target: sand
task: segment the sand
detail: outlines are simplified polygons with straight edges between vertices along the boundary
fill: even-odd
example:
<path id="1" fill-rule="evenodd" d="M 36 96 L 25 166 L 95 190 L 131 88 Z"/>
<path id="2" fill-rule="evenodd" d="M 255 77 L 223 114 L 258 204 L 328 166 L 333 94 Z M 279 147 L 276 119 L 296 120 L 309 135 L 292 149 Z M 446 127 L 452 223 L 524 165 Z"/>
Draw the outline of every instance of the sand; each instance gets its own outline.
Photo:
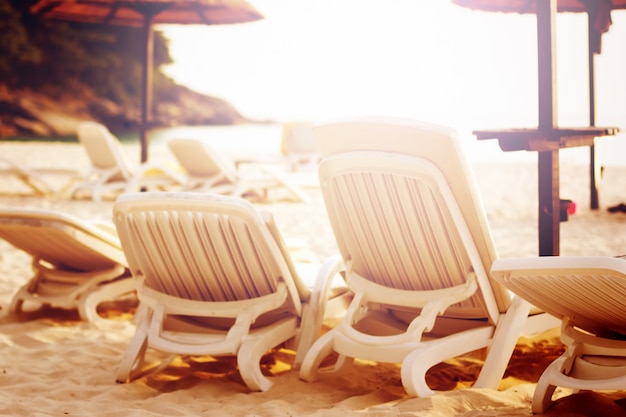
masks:
<path id="1" fill-rule="evenodd" d="M 118 363 L 134 331 L 132 302 L 109 304 L 103 310 L 113 318 L 97 325 L 79 321 L 75 312 L 48 310 L 16 316 L 7 313 L 12 294 L 30 278 L 30 258 L 4 242 L 0 242 L 0 416 L 57 416 L 61 415 L 100 416 L 176 416 L 180 415 L 247 416 L 528 416 L 535 383 L 543 370 L 563 350 L 556 330 L 520 340 L 499 389 L 493 390 L 470 388 L 480 369 L 481 360 L 471 356 L 455 359 L 432 368 L 428 375 L 430 386 L 441 391 L 429 398 L 408 398 L 401 385 L 398 365 L 358 361 L 343 377 L 312 383 L 303 382 L 290 369 L 293 353 L 283 350 L 267 355 L 265 367 L 275 384 L 270 391 L 250 393 L 242 382 L 232 360 L 178 359 L 161 372 L 143 377 L 129 384 L 115 384 L 114 377 Z M 500 257 L 531 256 L 537 254 L 536 187 L 536 166 L 533 162 L 519 161 L 503 163 L 474 160 L 473 165 Z M 577 202 L 577 212 L 561 225 L 561 255 L 616 255 L 626 253 L 626 213 L 608 213 L 606 208 L 626 200 L 626 167 L 606 167 L 601 185 L 601 210 L 589 210 L 587 166 L 562 161 L 562 196 Z M 320 261 L 335 253 L 336 249 L 318 189 L 306 188 L 312 199 L 312 204 L 281 202 L 259 205 L 273 212 L 284 237 L 304 239 L 310 256 Z M 45 197 L 33 196 L 28 188 L 7 176 L 0 181 L 0 207 L 41 207 L 63 211 L 85 218 L 110 219 L 113 201 L 97 203 L 54 196 Z M 0 155 L 27 166 L 70 168 L 86 173 L 89 166 L 82 149 L 77 144 L 1 142 Z M 606 393 L 588 392 L 571 395 L 569 390 L 558 390 L 560 398 L 547 415 L 576 416 L 626 416 L 623 405 L 626 392 Z M 150 350 L 147 357 L 154 364 L 165 359 L 165 355 Z M 54 186 L 61 188 L 66 178 L 49 179 Z M 137 153 L 136 146 L 126 144 L 131 160 Z M 167 158 L 167 154 L 156 149 L 154 158 Z"/>

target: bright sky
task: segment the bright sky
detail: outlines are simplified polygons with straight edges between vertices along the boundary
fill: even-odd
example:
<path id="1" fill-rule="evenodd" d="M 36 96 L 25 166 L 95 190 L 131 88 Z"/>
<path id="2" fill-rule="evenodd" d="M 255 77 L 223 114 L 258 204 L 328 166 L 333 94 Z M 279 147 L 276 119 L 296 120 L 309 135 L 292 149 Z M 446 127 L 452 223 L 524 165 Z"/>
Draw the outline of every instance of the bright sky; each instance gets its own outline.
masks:
<path id="1" fill-rule="evenodd" d="M 227 100 L 247 117 L 282 121 L 301 119 L 317 121 L 355 115 L 385 115 L 416 118 L 466 129 L 505 127 L 531 127 L 537 125 L 537 85 L 536 22 L 533 15 L 486 13 L 461 8 L 445 0 L 249 0 L 266 17 L 262 21 L 237 25 L 211 26 L 164 26 L 160 28 L 170 40 L 170 50 L 175 62 L 165 70 L 178 82 L 200 92 Z M 582 14 L 560 14 L 557 20 L 559 125 L 584 125 L 588 123 L 587 45 L 586 16 Z M 597 94 L 597 125 L 626 126 L 626 11 L 614 11 L 612 28 L 603 36 L 603 51 L 596 61 Z"/>

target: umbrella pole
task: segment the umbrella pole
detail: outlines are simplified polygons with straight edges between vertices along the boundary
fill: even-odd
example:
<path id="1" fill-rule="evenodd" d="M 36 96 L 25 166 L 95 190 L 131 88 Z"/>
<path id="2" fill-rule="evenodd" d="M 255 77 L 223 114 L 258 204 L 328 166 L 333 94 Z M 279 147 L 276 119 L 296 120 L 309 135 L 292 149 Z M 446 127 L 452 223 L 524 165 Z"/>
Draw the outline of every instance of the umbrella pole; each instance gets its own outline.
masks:
<path id="1" fill-rule="evenodd" d="M 589 93 L 589 126 L 595 126 L 595 63 L 594 42 L 595 30 L 593 26 L 593 21 L 591 13 L 587 12 L 588 22 L 588 71 Z M 601 177 L 600 167 L 596 163 L 595 145 L 590 145 L 590 165 L 589 169 L 590 175 L 590 209 L 599 209 L 599 195 L 598 190 Z"/>
<path id="2" fill-rule="evenodd" d="M 555 30 L 557 7 L 557 0 L 537 1 L 538 78 L 539 114 L 539 130 L 550 131 L 557 127 L 556 76 L 556 49 Z M 559 152 L 558 148 L 538 152 L 538 179 L 539 201 L 538 210 L 539 256 L 554 255 L 559 255 L 560 225 Z"/>
<path id="3" fill-rule="evenodd" d="M 140 162 L 144 164 L 148 159 L 149 129 L 152 117 L 152 91 L 151 87 L 152 81 L 153 53 L 153 49 L 154 39 L 152 27 L 152 16 L 146 16 L 146 22 L 143 28 L 144 32 L 144 36 L 145 53 L 143 61 L 142 76 L 143 85 L 142 86 L 142 92 L 140 138 L 140 147 L 141 149 Z"/>

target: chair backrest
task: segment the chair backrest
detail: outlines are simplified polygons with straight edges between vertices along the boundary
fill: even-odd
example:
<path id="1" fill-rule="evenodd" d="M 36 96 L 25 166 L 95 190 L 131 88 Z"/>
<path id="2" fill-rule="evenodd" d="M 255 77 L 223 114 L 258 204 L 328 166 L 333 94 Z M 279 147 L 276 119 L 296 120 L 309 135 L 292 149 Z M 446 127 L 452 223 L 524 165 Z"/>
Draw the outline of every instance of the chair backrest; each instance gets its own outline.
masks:
<path id="1" fill-rule="evenodd" d="M 175 158 L 188 175 L 193 178 L 204 179 L 224 177 L 228 181 L 234 184 L 237 179 L 236 171 L 232 164 L 213 148 L 208 144 L 196 139 L 175 138 L 168 141 L 168 146 Z"/>
<path id="2" fill-rule="evenodd" d="M 63 213 L 44 210 L 19 210 L 1 209 L 0 214 L 0 237 L 19 249 L 23 250 L 35 258 L 44 261 L 58 269 L 78 271 L 89 271 L 106 269 L 118 264 L 126 267 L 127 263 L 121 245 L 116 235 L 88 222 Z"/>
<path id="3" fill-rule="evenodd" d="M 313 134 L 313 128 L 314 124 L 311 122 L 285 122 L 282 127 L 281 152 L 282 155 L 287 156 L 295 154 L 298 155 L 313 155 L 319 153 L 319 149 Z"/>
<path id="4" fill-rule="evenodd" d="M 469 299 L 447 309 L 445 315 L 465 317 L 488 317 L 495 321 L 500 312 L 505 312 L 510 303 L 510 295 L 504 287 L 492 280 L 488 274 L 496 255 L 485 213 L 471 169 L 462 152 L 455 131 L 440 126 L 408 120 L 381 118 L 364 118 L 325 124 L 313 129 L 323 157 L 320 167 L 320 182 L 329 217 L 342 256 L 356 274 L 383 285 L 400 289 L 429 290 L 464 284 L 471 270 L 476 273 L 480 289 Z"/>
<path id="5" fill-rule="evenodd" d="M 270 231 L 262 215 L 248 202 L 238 198 L 205 193 L 179 192 L 175 193 L 156 192 L 152 193 L 130 193 L 120 196 L 114 206 L 114 220 L 132 272 L 143 279 L 145 285 L 156 291 L 184 299 L 200 301 L 237 301 L 257 298 L 275 292 L 279 282 L 285 282 L 289 293 L 289 309 L 297 314 L 301 313 L 301 301 L 309 297 L 306 287 L 295 281 L 299 278 L 294 273 L 288 254 L 284 253 L 284 246 Z"/>
<path id="6" fill-rule="evenodd" d="M 117 169 L 119 172 L 108 179 L 112 182 L 117 180 L 128 181 L 132 176 L 133 169 L 118 139 L 103 125 L 100 123 L 89 121 L 79 123 L 77 130 L 78 141 L 83 145 L 92 164 L 95 169 L 103 171 L 108 171 Z"/>

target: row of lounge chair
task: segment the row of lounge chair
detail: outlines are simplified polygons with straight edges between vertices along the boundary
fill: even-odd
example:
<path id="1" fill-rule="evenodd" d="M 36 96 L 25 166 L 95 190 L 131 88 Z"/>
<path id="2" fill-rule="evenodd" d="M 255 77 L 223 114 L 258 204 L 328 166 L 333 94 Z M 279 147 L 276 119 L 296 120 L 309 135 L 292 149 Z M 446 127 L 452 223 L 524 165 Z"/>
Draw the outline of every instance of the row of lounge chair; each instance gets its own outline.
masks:
<path id="1" fill-rule="evenodd" d="M 65 307 L 75 301 L 86 320 L 96 319 L 94 293 L 113 285 L 109 298 L 129 292 L 131 282 L 141 303 L 136 316 L 137 328 L 120 365 L 116 380 L 126 382 L 141 374 L 145 351 L 150 348 L 178 354 L 199 355 L 236 355 L 243 382 L 252 390 L 269 390 L 272 381 L 261 373 L 259 361 L 268 350 L 283 345 L 297 351 L 293 365 L 303 380 L 311 381 L 346 370 L 354 358 L 401 364 L 401 382 L 410 395 L 426 396 L 433 394 L 424 377 L 430 367 L 445 360 L 486 347 L 488 352 L 475 387 L 497 388 L 519 336 L 561 326 L 566 352 L 546 369 L 537 385 L 532 411 L 545 412 L 557 386 L 579 389 L 624 389 L 626 382 L 626 264 L 623 259 L 607 257 L 551 257 L 520 259 L 498 259 L 472 171 L 452 129 L 408 120 L 369 118 L 331 123 L 314 128 L 321 155 L 319 174 L 322 193 L 340 254 L 327 260 L 312 277 L 296 268 L 270 214 L 237 197 L 195 192 L 124 193 L 113 205 L 113 219 L 118 236 L 72 217 L 33 212 L 0 212 L 0 237 L 32 253 L 37 276 L 16 295 L 12 308 L 17 311 L 26 299 L 56 304 L 56 300 L 38 294 L 49 282 L 53 288 L 72 283 L 81 290 L 54 294 Z M 324 316 L 343 310 L 342 322 L 321 335 Z M 94 269 L 105 271 L 104 278 L 73 278 L 76 271 L 92 274 Z M 70 261 L 50 243 L 61 239 L 71 251 Z M 39 240 L 23 240 L 25 226 L 38 231 Z M 337 359 L 328 365 L 329 355 Z"/>
<path id="2" fill-rule="evenodd" d="M 306 122 L 285 123 L 283 127 L 282 157 L 236 164 L 207 143 L 196 139 L 173 139 L 168 141 L 168 146 L 175 159 L 176 164 L 146 162 L 136 166 L 130 162 L 119 140 L 103 124 L 89 121 L 78 124 L 77 136 L 91 163 L 91 170 L 81 177 L 76 170 L 64 169 L 35 169 L 22 167 L 6 159 L 0 159 L 0 173 L 14 176 L 28 186 L 37 195 L 53 195 L 57 191 L 45 181 L 44 176 L 52 173 L 67 175 L 70 180 L 69 186 L 63 188 L 62 193 L 74 198 L 87 197 L 99 202 L 106 196 L 142 190 L 160 190 L 206 191 L 228 195 L 243 196 L 264 200 L 270 200 L 270 191 L 280 189 L 286 191 L 288 198 L 308 203 L 309 196 L 286 174 L 301 167 L 315 163 L 318 154 L 311 145 L 312 135 L 311 124 Z"/>
<path id="3" fill-rule="evenodd" d="M 249 164 L 238 170 L 231 161 L 208 144 L 196 139 L 173 139 L 168 141 L 168 146 L 182 171 L 174 169 L 162 163 L 156 164 L 147 161 L 134 170 L 127 159 L 119 141 L 104 125 L 94 122 L 82 122 L 78 127 L 78 139 L 85 149 L 92 164 L 92 171 L 70 191 L 70 196 L 77 196 L 84 192 L 90 194 L 95 201 L 99 201 L 106 192 L 130 192 L 142 190 L 169 190 L 173 189 L 205 191 L 242 197 L 252 195 L 258 198 L 267 198 L 269 190 L 275 188 L 284 188 L 297 200 L 308 202 L 308 196 L 276 170 L 269 168 L 268 164 Z"/>
<path id="4" fill-rule="evenodd" d="M 51 184 L 46 178 L 52 176 L 59 176 L 69 180 L 65 187 L 69 188 L 79 177 L 79 172 L 73 169 L 49 168 L 40 168 L 24 167 L 5 157 L 0 157 L 0 174 L 4 177 L 13 177 L 20 181 L 34 194 L 40 196 L 45 196 L 54 194 L 58 192 L 55 186 Z M 62 190 L 63 193 L 68 190 Z"/>

